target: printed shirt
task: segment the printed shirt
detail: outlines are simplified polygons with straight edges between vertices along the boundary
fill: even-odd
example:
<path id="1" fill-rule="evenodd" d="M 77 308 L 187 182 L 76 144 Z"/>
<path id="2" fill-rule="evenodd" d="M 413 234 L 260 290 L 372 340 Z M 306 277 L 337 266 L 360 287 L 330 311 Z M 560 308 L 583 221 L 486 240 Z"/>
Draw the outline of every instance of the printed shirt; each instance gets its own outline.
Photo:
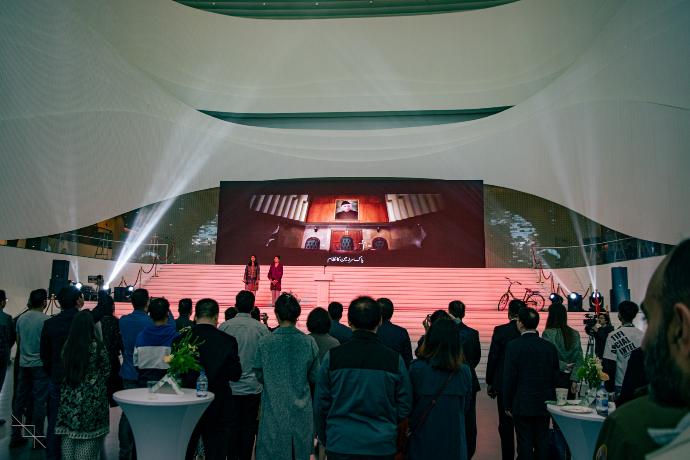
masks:
<path id="1" fill-rule="evenodd" d="M 640 330 L 630 324 L 629 326 L 622 326 L 611 333 L 608 337 L 603 356 L 604 359 L 608 359 L 616 362 L 616 367 L 615 384 L 618 388 L 622 385 L 630 355 L 633 351 L 641 346 L 642 340 L 644 333 Z"/>

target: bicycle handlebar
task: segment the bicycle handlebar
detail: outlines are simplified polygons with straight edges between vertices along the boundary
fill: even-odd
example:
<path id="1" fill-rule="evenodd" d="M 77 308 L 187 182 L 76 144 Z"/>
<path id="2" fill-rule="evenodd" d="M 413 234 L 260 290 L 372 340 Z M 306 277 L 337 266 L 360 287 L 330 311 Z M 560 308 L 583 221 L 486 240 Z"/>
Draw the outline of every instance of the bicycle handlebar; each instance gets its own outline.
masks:
<path id="1" fill-rule="evenodd" d="M 518 281 L 514 281 L 507 277 L 503 277 L 507 280 L 512 284 L 517 284 L 521 285 L 522 283 Z"/>

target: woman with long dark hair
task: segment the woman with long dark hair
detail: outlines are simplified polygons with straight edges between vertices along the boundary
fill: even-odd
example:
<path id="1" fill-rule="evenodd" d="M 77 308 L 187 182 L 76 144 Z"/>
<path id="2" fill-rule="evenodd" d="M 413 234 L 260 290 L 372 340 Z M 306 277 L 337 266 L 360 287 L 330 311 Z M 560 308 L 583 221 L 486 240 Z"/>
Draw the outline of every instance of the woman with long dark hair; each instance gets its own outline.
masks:
<path id="1" fill-rule="evenodd" d="M 120 353 L 123 348 L 122 339 L 118 319 L 114 317 L 114 303 L 113 298 L 109 295 L 99 293 L 99 300 L 94 310 L 100 310 L 103 315 L 100 321 L 101 334 L 103 342 L 109 357 L 110 367 L 110 373 L 107 384 L 107 389 L 110 407 L 116 407 L 117 403 L 113 400 L 112 396 L 114 393 L 123 389 L 123 383 L 119 374 L 121 366 L 120 359 Z"/>
<path id="2" fill-rule="evenodd" d="M 281 283 L 284 271 L 284 268 L 279 255 L 275 255 L 273 260 L 268 273 L 268 278 L 270 281 L 270 287 L 272 300 L 271 301 L 271 305 L 274 306 L 276 305 L 276 300 L 280 294 L 282 290 L 282 285 Z"/>
<path id="3" fill-rule="evenodd" d="M 260 272 L 260 268 L 258 260 L 256 256 L 252 254 L 249 259 L 244 271 L 243 281 L 245 285 L 245 290 L 251 291 L 255 296 L 259 286 Z"/>
<path id="4" fill-rule="evenodd" d="M 559 360 L 560 374 L 557 384 L 559 388 L 569 388 L 569 398 L 572 398 L 576 390 L 577 375 L 577 371 L 583 362 L 583 355 L 579 333 L 575 330 L 567 325 L 567 311 L 565 306 L 561 303 L 551 304 L 549 310 L 546 325 L 542 337 L 553 344 L 557 349 Z"/>
<path id="5" fill-rule="evenodd" d="M 55 433 L 62 436 L 62 456 L 63 460 L 99 459 L 104 436 L 109 432 L 109 407 L 106 383 L 110 370 L 109 358 L 105 347 L 96 336 L 91 311 L 81 311 L 74 317 L 68 337 L 62 349 L 62 359 L 64 370 L 64 379 L 60 388 L 60 402 L 56 424 Z"/>
<path id="6" fill-rule="evenodd" d="M 432 323 L 418 352 L 418 359 L 412 362 L 409 370 L 413 391 L 413 408 L 409 423 L 410 435 L 408 449 L 408 460 L 443 460 L 448 459 L 463 460 L 468 458 L 467 444 L 465 426 L 472 395 L 472 380 L 470 368 L 464 362 L 460 337 L 455 321 L 447 318 L 440 318 Z"/>

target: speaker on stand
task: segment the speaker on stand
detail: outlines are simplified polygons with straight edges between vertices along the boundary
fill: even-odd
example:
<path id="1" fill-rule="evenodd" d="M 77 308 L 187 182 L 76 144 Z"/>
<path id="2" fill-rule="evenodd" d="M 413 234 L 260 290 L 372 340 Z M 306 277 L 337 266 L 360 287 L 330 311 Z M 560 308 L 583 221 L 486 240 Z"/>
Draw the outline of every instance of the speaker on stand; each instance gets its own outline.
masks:
<path id="1" fill-rule="evenodd" d="M 612 267 L 611 270 L 612 287 L 610 291 L 610 311 L 617 312 L 619 303 L 625 300 L 630 300 L 630 292 L 628 285 L 627 267 Z"/>
<path id="2" fill-rule="evenodd" d="M 69 283 L 69 272 L 70 264 L 68 260 L 62 260 L 54 259 L 52 262 L 52 270 L 49 285 L 49 295 L 58 294 L 62 288 L 67 287 Z"/>

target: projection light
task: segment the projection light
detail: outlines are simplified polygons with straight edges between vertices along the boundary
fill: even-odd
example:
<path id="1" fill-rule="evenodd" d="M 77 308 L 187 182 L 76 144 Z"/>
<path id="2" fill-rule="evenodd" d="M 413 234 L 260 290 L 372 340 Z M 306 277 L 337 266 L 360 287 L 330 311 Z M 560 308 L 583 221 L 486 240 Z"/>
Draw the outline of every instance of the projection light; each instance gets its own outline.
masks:
<path id="1" fill-rule="evenodd" d="M 79 290 L 81 290 L 83 286 L 81 282 L 76 282 L 72 284 Z"/>
<path id="2" fill-rule="evenodd" d="M 552 293 L 549 295 L 549 299 L 552 305 L 553 304 L 562 304 L 563 302 L 563 297 L 562 297 L 557 293 Z"/>
<path id="3" fill-rule="evenodd" d="M 128 285 L 127 287 L 127 291 L 130 293 L 132 293 L 135 289 L 135 287 L 131 285 Z"/>
<path id="4" fill-rule="evenodd" d="M 571 292 L 568 296 L 568 311 L 582 311 L 582 295 L 576 292 Z"/>
<path id="5" fill-rule="evenodd" d="M 102 290 L 109 291 L 110 289 L 110 288 L 109 284 L 105 283 L 104 285 L 103 283 Z"/>
<path id="6" fill-rule="evenodd" d="M 599 311 L 600 310 L 604 308 L 604 298 L 602 294 L 597 290 L 596 290 L 590 295 L 589 299 L 589 303 L 590 311 L 593 311 L 597 309 L 597 304 L 598 306 Z"/>

